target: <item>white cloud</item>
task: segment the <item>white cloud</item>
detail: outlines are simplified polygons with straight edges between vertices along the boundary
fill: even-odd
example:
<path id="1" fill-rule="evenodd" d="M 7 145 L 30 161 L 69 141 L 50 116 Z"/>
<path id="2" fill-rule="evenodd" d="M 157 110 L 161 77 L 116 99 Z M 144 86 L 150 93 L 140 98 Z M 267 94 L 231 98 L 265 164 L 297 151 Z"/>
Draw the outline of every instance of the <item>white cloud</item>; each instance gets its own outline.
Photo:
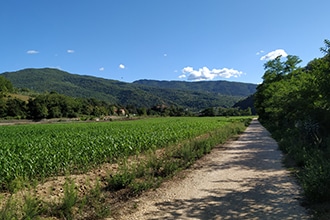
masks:
<path id="1" fill-rule="evenodd" d="M 257 52 L 256 55 L 259 55 L 265 52 L 262 50 L 261 50 Z"/>
<path id="2" fill-rule="evenodd" d="M 125 65 L 121 64 L 119 66 L 120 69 L 125 69 Z"/>
<path id="3" fill-rule="evenodd" d="M 168 57 L 167 56 L 166 52 L 165 54 L 163 54 L 164 57 Z"/>
<path id="4" fill-rule="evenodd" d="M 103 67 L 99 68 L 99 71 L 104 71 L 105 69 L 106 68 Z"/>
<path id="5" fill-rule="evenodd" d="M 39 52 L 40 51 L 33 50 L 29 50 L 25 53 L 30 54 L 38 54 Z"/>
<path id="6" fill-rule="evenodd" d="M 74 53 L 75 51 L 70 49 L 66 51 L 68 52 L 66 53 Z"/>
<path id="7" fill-rule="evenodd" d="M 188 66 L 182 69 L 183 74 L 184 73 L 189 73 L 194 71 L 193 67 Z"/>
<path id="8" fill-rule="evenodd" d="M 49 66 L 49 68 L 58 69 L 58 70 L 62 70 L 61 67 L 62 66 Z"/>
<path id="9" fill-rule="evenodd" d="M 265 61 L 273 60 L 279 56 L 286 57 L 289 55 L 282 49 L 278 49 L 273 51 L 272 51 L 267 54 L 266 55 L 261 57 L 260 60 L 267 60 Z"/>
<path id="10" fill-rule="evenodd" d="M 220 69 L 214 69 L 210 70 L 209 68 L 205 67 L 201 68 L 197 70 L 194 70 L 193 67 L 188 66 L 184 68 L 183 67 L 182 72 L 183 74 L 179 76 L 179 78 L 183 78 L 187 77 L 188 80 L 196 81 L 207 80 L 211 80 L 215 78 L 215 77 L 228 78 L 226 79 L 233 77 L 238 77 L 243 74 L 243 72 L 233 69 L 224 68 Z"/>

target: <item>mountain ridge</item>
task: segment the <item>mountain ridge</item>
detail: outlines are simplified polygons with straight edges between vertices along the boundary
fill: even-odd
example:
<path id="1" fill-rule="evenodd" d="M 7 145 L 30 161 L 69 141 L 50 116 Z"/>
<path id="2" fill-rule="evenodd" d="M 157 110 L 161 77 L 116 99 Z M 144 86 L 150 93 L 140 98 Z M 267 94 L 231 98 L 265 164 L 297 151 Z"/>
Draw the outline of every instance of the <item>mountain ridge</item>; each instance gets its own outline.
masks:
<path id="1" fill-rule="evenodd" d="M 29 68 L 12 72 L 5 72 L 0 74 L 12 82 L 15 88 L 26 88 L 40 93 L 53 91 L 73 97 L 94 98 L 104 101 L 123 106 L 132 105 L 139 107 L 149 107 L 161 104 L 168 105 L 175 105 L 191 109 L 198 110 L 210 107 L 222 106 L 223 107 L 231 107 L 239 100 L 244 98 L 254 93 L 257 85 L 249 83 L 243 83 L 223 81 L 210 81 L 194 82 L 176 81 L 138 80 L 131 83 L 108 79 L 93 76 L 74 74 L 61 70 L 50 68 Z"/>
<path id="2" fill-rule="evenodd" d="M 211 81 L 194 81 L 196 82 L 179 81 L 175 80 L 171 81 L 163 80 L 158 80 L 142 79 L 133 82 L 133 84 L 151 85 L 155 87 L 165 88 L 172 89 L 180 88 L 184 90 L 191 90 L 215 93 L 226 95 L 239 96 L 246 96 L 246 94 L 253 94 L 256 90 L 256 84 L 248 83 L 236 82 L 232 82 L 223 80 Z M 217 87 L 220 83 L 221 87 Z"/>

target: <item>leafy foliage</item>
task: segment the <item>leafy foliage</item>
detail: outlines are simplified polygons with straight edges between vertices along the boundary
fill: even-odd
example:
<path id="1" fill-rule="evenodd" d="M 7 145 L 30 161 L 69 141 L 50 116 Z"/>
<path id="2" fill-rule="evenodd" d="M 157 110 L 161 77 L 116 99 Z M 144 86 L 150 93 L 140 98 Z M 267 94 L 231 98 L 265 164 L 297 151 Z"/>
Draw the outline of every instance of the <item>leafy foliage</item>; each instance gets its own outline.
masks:
<path id="1" fill-rule="evenodd" d="M 330 181 L 329 177 L 330 163 L 329 159 L 330 145 L 330 89 L 329 85 L 330 79 L 330 42 L 325 39 L 325 47 L 321 49 L 325 54 L 324 58 L 315 59 L 308 63 L 306 67 L 296 67 L 300 62 L 299 58 L 295 56 L 288 56 L 285 61 L 280 57 L 266 63 L 263 83 L 258 86 L 255 96 L 255 105 L 261 121 L 266 124 L 273 134 L 280 142 L 281 148 L 297 161 L 298 165 L 303 166 L 299 175 L 306 195 L 313 202 L 322 202 L 330 200 Z"/>
<path id="2" fill-rule="evenodd" d="M 11 81 L 10 81 L 4 77 L 2 76 L 0 76 L 0 98 L 5 95 L 5 94 L 9 92 L 13 92 L 14 89 L 12 84 Z"/>

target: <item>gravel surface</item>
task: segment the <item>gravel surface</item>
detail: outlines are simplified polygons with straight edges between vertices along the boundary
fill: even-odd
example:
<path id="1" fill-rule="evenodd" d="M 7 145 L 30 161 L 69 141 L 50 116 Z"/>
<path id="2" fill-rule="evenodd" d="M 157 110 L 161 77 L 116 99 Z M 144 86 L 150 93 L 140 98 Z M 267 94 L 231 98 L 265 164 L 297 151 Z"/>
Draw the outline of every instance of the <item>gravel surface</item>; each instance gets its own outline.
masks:
<path id="1" fill-rule="evenodd" d="M 294 179 L 287 170 L 283 167 L 281 151 L 278 150 L 278 146 L 267 131 L 257 120 L 253 120 L 245 132 L 236 140 L 215 148 L 212 152 L 201 159 L 190 169 L 183 172 L 184 178 L 175 177 L 173 181 L 165 182 L 160 188 L 147 192 L 137 199 L 127 204 L 126 209 L 121 211 L 115 219 L 231 219 L 311 219 L 305 209 L 300 205 L 301 197 L 301 191 Z"/>

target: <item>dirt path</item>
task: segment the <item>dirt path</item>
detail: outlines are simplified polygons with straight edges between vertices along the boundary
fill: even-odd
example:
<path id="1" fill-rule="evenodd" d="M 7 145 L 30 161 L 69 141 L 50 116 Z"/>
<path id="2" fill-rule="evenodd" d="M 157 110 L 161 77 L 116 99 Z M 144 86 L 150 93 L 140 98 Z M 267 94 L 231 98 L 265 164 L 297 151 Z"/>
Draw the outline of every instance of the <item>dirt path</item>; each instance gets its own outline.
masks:
<path id="1" fill-rule="evenodd" d="M 185 178 L 167 182 L 157 189 L 146 193 L 138 199 L 130 203 L 126 207 L 116 219 L 239 219 L 309 219 L 305 209 L 300 206 L 300 190 L 295 181 L 281 164 L 282 155 L 275 141 L 270 137 L 268 132 L 263 128 L 257 120 L 253 120 L 251 124 L 238 140 L 229 143 L 224 146 L 216 148 L 208 155 L 198 162 L 189 170 L 184 172 Z"/>

